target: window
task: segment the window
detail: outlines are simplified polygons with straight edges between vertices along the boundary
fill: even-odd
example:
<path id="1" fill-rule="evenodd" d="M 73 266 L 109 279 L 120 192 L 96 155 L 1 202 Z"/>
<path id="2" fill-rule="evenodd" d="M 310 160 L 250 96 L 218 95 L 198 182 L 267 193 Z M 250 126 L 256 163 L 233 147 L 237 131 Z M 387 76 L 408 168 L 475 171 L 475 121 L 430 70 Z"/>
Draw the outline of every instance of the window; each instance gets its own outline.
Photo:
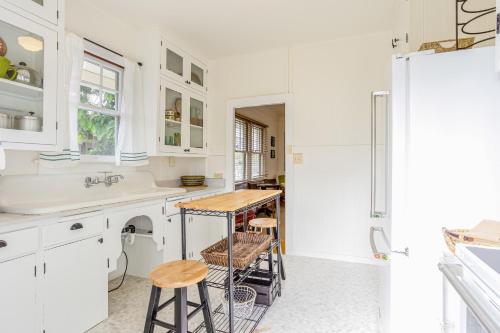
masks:
<path id="1" fill-rule="evenodd" d="M 265 177 L 264 156 L 265 127 L 242 118 L 236 117 L 235 122 L 235 138 L 234 173 L 235 181 L 240 182 L 253 180 Z"/>
<path id="2" fill-rule="evenodd" d="M 121 92 L 121 87 L 122 69 L 109 63 L 86 54 L 84 59 L 82 71 L 80 90 L 80 103 L 78 113 L 78 141 L 81 155 L 108 156 L 114 156 L 119 123 L 120 111 L 119 100 Z"/>

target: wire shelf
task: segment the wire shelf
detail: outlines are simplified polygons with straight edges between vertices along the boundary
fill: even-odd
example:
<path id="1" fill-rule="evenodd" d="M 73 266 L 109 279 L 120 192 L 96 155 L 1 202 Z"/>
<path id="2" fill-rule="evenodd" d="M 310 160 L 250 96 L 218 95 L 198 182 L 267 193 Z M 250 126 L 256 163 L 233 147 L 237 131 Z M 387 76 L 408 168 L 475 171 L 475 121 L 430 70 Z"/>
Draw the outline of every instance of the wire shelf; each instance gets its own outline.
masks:
<path id="1" fill-rule="evenodd" d="M 256 261 L 255 261 L 249 266 L 243 270 L 235 269 L 233 275 L 234 286 L 236 286 L 243 282 L 251 273 L 260 270 L 261 263 L 268 260 L 268 256 L 274 249 L 278 247 L 279 241 L 273 240 L 270 247 L 267 251 L 260 254 Z M 224 266 L 221 266 L 209 264 L 208 263 L 209 271 L 207 278 L 207 285 L 214 288 L 222 289 L 226 289 L 228 285 L 228 268 Z M 276 270 L 277 268 L 277 262 L 275 259 L 274 264 Z"/>
<path id="2" fill-rule="evenodd" d="M 236 320 L 234 326 L 235 332 L 242 333 L 250 333 L 254 331 L 259 323 L 262 319 L 268 309 L 268 306 L 257 304 L 255 304 L 252 313 L 249 318 L 245 319 Z M 222 304 L 215 309 L 213 314 L 213 318 L 214 330 L 215 333 L 225 333 L 229 332 L 229 322 L 228 318 L 224 312 Z M 193 333 L 200 333 L 207 332 L 203 322 Z"/>

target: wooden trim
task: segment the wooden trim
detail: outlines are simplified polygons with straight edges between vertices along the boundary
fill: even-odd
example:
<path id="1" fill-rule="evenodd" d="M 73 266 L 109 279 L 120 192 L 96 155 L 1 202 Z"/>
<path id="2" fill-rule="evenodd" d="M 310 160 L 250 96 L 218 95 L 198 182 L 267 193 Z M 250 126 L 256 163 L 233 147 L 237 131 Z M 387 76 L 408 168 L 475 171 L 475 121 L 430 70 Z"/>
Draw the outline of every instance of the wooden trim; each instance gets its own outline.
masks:
<path id="1" fill-rule="evenodd" d="M 241 115 L 236 112 L 236 118 L 239 118 L 244 121 L 249 122 L 254 124 L 265 128 L 269 127 L 268 125 L 264 124 L 247 117 Z"/>
<path id="2" fill-rule="evenodd" d="M 85 50 L 84 53 L 85 54 L 92 57 L 97 59 L 98 60 L 105 62 L 121 69 L 124 70 L 124 66 L 118 64 L 107 59 L 90 52 Z"/>

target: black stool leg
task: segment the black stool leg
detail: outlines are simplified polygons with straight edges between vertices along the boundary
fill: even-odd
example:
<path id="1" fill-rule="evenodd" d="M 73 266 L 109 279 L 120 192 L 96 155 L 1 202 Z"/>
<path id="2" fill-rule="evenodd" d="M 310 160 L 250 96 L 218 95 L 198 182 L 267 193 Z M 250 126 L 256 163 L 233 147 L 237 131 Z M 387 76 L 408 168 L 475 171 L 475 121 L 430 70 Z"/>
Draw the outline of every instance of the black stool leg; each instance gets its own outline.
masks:
<path id="1" fill-rule="evenodd" d="M 279 242 L 278 251 L 279 251 L 281 255 L 279 256 L 278 257 L 280 268 L 282 280 L 286 280 L 286 276 L 283 262 L 282 258 L 281 245 L 281 241 L 280 239 L 278 240 L 277 230 L 278 229 L 274 228 L 273 229 L 275 240 L 276 238 Z"/>
<path id="2" fill-rule="evenodd" d="M 272 278 L 274 274 L 273 271 L 274 271 L 273 266 L 274 262 L 272 250 L 270 250 L 268 256 L 268 269 L 271 275 Z M 267 228 L 267 234 L 270 235 L 271 235 L 271 231 L 270 228 Z"/>
<path id="3" fill-rule="evenodd" d="M 174 292 L 175 294 L 175 321 L 176 333 L 187 333 L 188 331 L 187 305 L 187 288 L 176 288 Z"/>
<path id="4" fill-rule="evenodd" d="M 202 304 L 203 308 L 203 313 L 206 330 L 207 333 L 214 333 L 212 313 L 209 296 L 207 287 L 206 282 L 206 280 L 202 280 L 202 281 L 198 283 L 198 287 L 200 298 L 200 303 Z"/>
<path id="5" fill-rule="evenodd" d="M 152 286 L 152 287 L 146 320 L 144 329 L 144 333 L 153 333 L 154 329 L 153 319 L 154 320 L 155 320 L 157 315 L 159 302 L 161 293 L 161 288 L 155 287 L 157 286 Z"/>

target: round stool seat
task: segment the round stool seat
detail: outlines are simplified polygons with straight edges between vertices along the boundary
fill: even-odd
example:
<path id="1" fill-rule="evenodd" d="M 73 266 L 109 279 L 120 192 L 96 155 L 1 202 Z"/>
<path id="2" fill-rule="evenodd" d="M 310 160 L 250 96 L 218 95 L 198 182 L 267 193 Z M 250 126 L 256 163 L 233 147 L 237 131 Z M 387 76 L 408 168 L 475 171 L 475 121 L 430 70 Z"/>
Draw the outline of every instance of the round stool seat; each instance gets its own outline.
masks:
<path id="1" fill-rule="evenodd" d="M 257 218 L 249 221 L 249 225 L 255 228 L 274 228 L 277 226 L 277 222 L 276 219 L 272 218 Z"/>
<path id="2" fill-rule="evenodd" d="M 208 267 L 206 264 L 192 260 L 180 260 L 163 264 L 155 268 L 150 274 L 150 278 L 154 286 L 161 288 L 169 288 L 173 289 L 180 288 L 184 288 L 196 284 L 204 279 L 208 273 Z"/>

